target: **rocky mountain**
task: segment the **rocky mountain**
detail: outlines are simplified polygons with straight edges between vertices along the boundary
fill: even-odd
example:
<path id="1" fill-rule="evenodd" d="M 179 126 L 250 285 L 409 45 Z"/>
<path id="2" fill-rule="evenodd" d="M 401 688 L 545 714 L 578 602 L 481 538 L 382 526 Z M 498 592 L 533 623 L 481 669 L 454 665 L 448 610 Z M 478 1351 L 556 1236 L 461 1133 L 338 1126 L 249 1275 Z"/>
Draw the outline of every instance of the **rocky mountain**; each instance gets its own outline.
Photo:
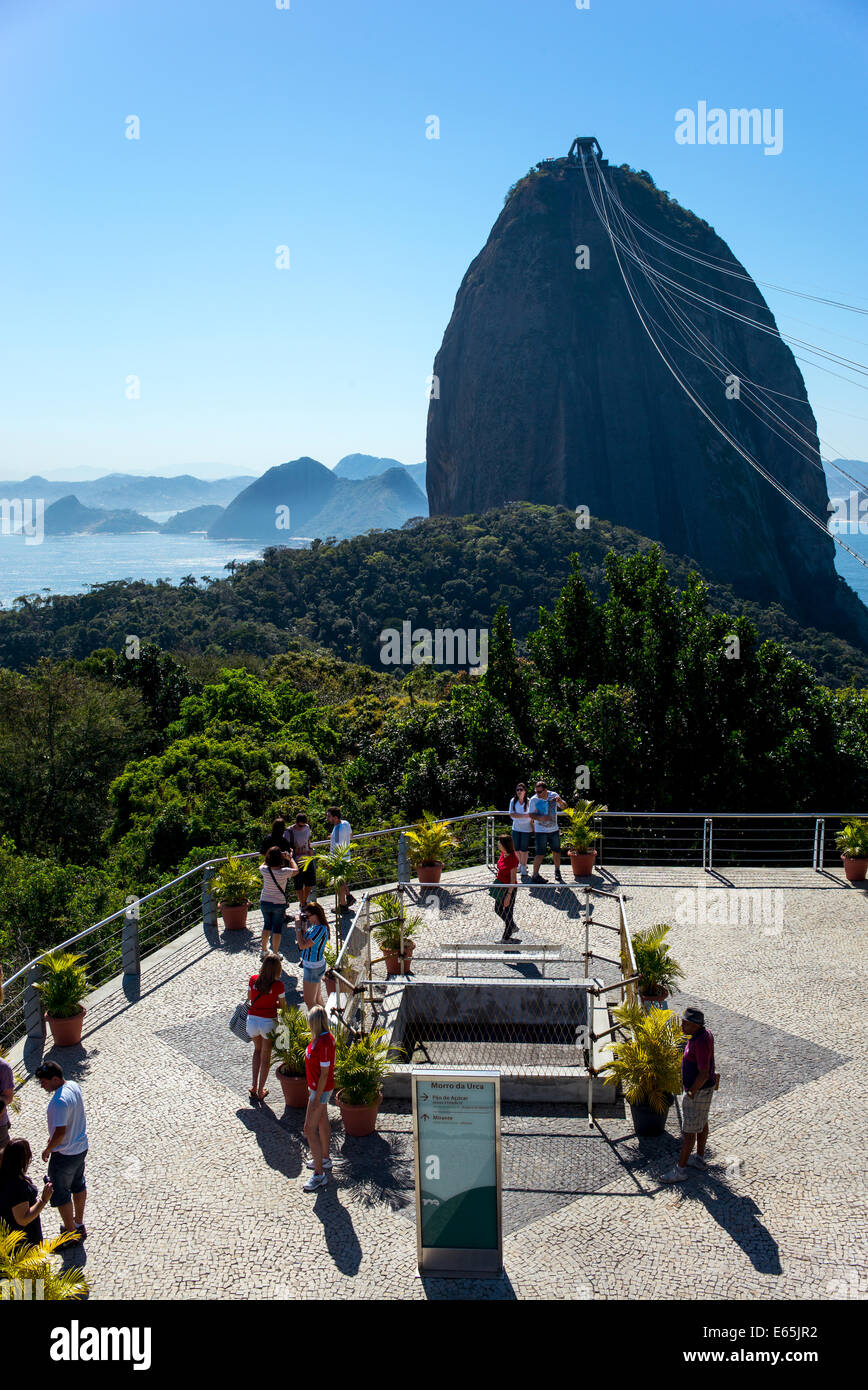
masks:
<path id="1" fill-rule="evenodd" d="M 85 533 L 129 533 L 160 530 L 159 524 L 129 509 L 108 510 L 85 507 L 75 495 L 69 494 L 46 507 L 44 515 L 44 529 L 46 535 L 65 535 Z"/>
<path id="2" fill-rule="evenodd" d="M 163 523 L 160 529 L 165 534 L 185 534 L 197 532 L 207 532 L 209 527 L 215 523 L 222 514 L 224 509 L 220 506 L 208 504 L 181 511 Z"/>
<path id="3" fill-rule="evenodd" d="M 240 494 L 209 529 L 211 538 L 254 539 L 281 545 L 292 536 L 345 538 L 372 528 L 382 529 L 402 525 L 410 516 L 427 514 L 427 501 L 402 464 L 376 476 L 356 480 L 335 476 L 335 472 L 314 459 L 304 457 L 273 467 Z M 287 506 L 289 510 L 289 527 L 285 526 Z"/>
<path id="4" fill-rule="evenodd" d="M 465 274 L 434 367 L 440 394 L 430 400 L 427 437 L 428 491 L 432 515 L 477 513 L 513 500 L 588 508 L 590 514 L 632 528 L 695 562 L 746 597 L 764 604 L 778 602 L 800 619 L 868 644 L 868 612 L 835 574 L 832 539 L 811 524 L 725 441 L 677 382 L 650 340 L 628 293 L 605 226 L 592 203 L 580 158 L 545 161 L 514 187 L 483 248 Z M 694 393 L 754 458 L 825 522 L 828 500 L 814 421 L 801 374 L 754 282 L 711 227 L 656 188 L 649 174 L 605 166 L 603 176 L 624 211 L 616 218 L 616 235 L 628 244 L 631 234 L 655 268 L 679 285 L 677 311 L 711 342 L 710 351 L 687 336 L 681 320 L 658 303 L 644 275 L 622 251 L 639 305 L 661 325 L 660 338 Z M 796 437 L 774 430 L 746 392 L 728 398 L 726 377 L 732 373 L 780 394 Z M 769 331 L 764 332 L 717 311 L 716 305 L 733 306 Z M 702 266 L 685 259 L 671 243 L 705 259 Z M 688 289 L 706 296 L 711 306 L 689 299 Z M 733 280 L 707 263 L 746 277 Z"/>
<path id="5" fill-rule="evenodd" d="M 356 480 L 360 480 L 381 474 L 392 468 L 404 466 L 398 460 L 387 458 L 381 458 L 359 453 L 344 456 L 337 464 L 333 470 L 336 476 Z"/>
<path id="6" fill-rule="evenodd" d="M 25 498 L 43 497 L 47 505 L 71 494 L 75 495 L 83 505 L 108 509 L 131 509 L 149 512 L 166 512 L 207 504 L 225 506 L 254 479 L 251 474 L 215 480 L 205 480 L 186 474 L 173 477 L 148 476 L 114 473 L 90 480 L 51 480 L 35 475 L 20 481 L 0 481 L 0 494 Z"/>

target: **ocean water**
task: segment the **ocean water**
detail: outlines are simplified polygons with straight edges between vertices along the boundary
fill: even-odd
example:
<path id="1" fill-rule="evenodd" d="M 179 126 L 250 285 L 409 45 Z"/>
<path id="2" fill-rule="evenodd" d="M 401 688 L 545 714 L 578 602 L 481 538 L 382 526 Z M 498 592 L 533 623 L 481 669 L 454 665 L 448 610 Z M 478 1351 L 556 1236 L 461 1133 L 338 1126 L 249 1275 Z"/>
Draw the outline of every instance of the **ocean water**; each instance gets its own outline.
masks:
<path id="1" fill-rule="evenodd" d="M 46 537 L 41 544 L 27 545 L 24 536 L 0 534 L 0 604 L 7 609 L 18 595 L 38 593 L 76 594 L 86 592 L 90 585 L 117 579 L 167 580 L 176 584 L 186 575 L 193 574 L 197 580 L 207 575 L 214 579 L 226 577 L 225 567 L 228 562 L 253 560 L 261 556 L 263 548 L 252 542 L 211 540 L 203 534 L 174 536 L 143 532 L 126 535 L 76 535 L 65 537 Z"/>

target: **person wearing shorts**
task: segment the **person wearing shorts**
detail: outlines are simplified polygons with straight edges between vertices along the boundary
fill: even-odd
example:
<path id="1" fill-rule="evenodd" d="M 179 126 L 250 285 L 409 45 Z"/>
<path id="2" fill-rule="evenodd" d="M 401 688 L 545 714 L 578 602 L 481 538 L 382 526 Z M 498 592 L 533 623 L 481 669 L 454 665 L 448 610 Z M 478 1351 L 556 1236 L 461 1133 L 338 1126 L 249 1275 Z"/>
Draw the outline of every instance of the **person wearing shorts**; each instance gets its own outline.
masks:
<path id="1" fill-rule="evenodd" d="M 303 971 L 302 987 L 305 1006 L 309 1011 L 323 1002 L 321 987 L 326 968 L 325 949 L 329 939 L 329 925 L 324 909 L 317 903 L 308 903 L 296 919 L 297 942 Z"/>
<path id="2" fill-rule="evenodd" d="M 304 1131 L 311 1149 L 311 1159 L 307 1161 L 306 1168 L 314 1170 L 302 1189 L 306 1192 L 313 1192 L 326 1185 L 332 1164 L 329 1154 L 331 1133 L 327 1107 L 332 1099 L 336 1050 L 335 1039 L 329 1029 L 327 1012 L 321 1005 L 310 1009 L 309 1018 L 312 1039 L 305 1052 L 305 1066 L 309 1095 Z"/>
<path id="3" fill-rule="evenodd" d="M 715 1068 L 714 1037 L 706 1028 L 703 1011 L 695 1008 L 687 1008 L 682 1016 L 681 1027 L 688 1039 L 682 1058 L 682 1143 L 678 1163 L 664 1174 L 661 1180 L 668 1183 L 684 1181 L 688 1176 L 688 1166 L 704 1169 L 708 1166 L 704 1157 L 708 1135 L 710 1107 L 718 1079 Z M 691 1153 L 696 1143 L 696 1154 Z"/>
<path id="4" fill-rule="evenodd" d="M 62 1070 L 56 1062 L 46 1062 L 37 1067 L 35 1076 L 43 1090 L 51 1096 L 47 1109 L 49 1141 L 41 1156 L 44 1163 L 48 1164 L 47 1175 L 52 1187 L 51 1206 L 58 1209 L 64 1232 L 85 1239 L 87 1234 L 84 1219 L 86 1196 L 85 1162 L 88 1150 L 86 1122 L 82 1093 L 77 1083 L 66 1080 Z"/>
<path id="5" fill-rule="evenodd" d="M 509 805 L 509 813 L 512 819 L 512 839 L 515 851 L 518 857 L 520 874 L 523 882 L 528 880 L 528 855 L 534 847 L 533 823 L 530 813 L 529 799 L 526 784 L 518 783 Z"/>
<path id="6" fill-rule="evenodd" d="M 535 835 L 535 855 L 530 883 L 538 884 L 547 882 L 540 874 L 540 869 L 547 850 L 551 848 L 553 860 L 555 881 L 563 883 L 560 869 L 561 857 L 561 844 L 557 818 L 557 809 L 565 807 L 565 803 L 558 793 L 549 790 L 545 782 L 539 779 L 535 786 L 535 795 L 530 802 L 530 809 Z"/>
<path id="7" fill-rule="evenodd" d="M 252 1067 L 252 1082 L 249 1095 L 252 1104 L 264 1100 L 268 1093 L 266 1086 L 272 1051 L 274 1031 L 278 1008 L 285 991 L 285 987 L 281 978 L 282 970 L 282 959 L 274 952 L 265 957 L 258 975 L 251 976 L 248 983 L 248 1015 L 246 1027 L 247 1035 L 253 1040 L 254 1048 Z"/>
<path id="8" fill-rule="evenodd" d="M 260 907 L 263 923 L 260 957 L 264 960 L 270 951 L 279 956 L 283 928 L 285 923 L 287 902 L 286 889 L 289 880 L 297 870 L 297 865 L 290 854 L 272 845 L 268 848 L 259 870 L 263 883 L 260 899 Z"/>

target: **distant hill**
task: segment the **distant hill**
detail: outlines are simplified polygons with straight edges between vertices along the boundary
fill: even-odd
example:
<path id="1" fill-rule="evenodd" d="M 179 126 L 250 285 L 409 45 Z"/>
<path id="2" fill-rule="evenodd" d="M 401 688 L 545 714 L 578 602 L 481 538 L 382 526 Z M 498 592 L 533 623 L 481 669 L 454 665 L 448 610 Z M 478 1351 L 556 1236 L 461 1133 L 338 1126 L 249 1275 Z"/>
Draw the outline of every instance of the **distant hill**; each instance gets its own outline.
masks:
<path id="1" fill-rule="evenodd" d="M 409 475 L 410 470 L 399 464 L 383 473 L 361 479 L 342 478 L 313 458 L 304 457 L 273 467 L 243 491 L 208 530 L 211 538 L 254 539 L 280 544 L 295 536 L 347 538 L 373 528 L 384 529 L 400 527 L 410 516 L 427 514 L 426 498 Z M 289 530 L 279 526 L 282 517 L 279 509 L 286 506 L 291 510 Z"/>
<path id="2" fill-rule="evenodd" d="M 426 490 L 425 476 L 426 470 L 426 462 L 409 465 L 405 465 L 397 460 L 357 453 L 343 457 L 335 467 L 333 471 L 336 476 L 355 480 L 359 480 L 380 475 L 394 468 L 401 468 L 410 476 L 424 494 Z"/>
<path id="3" fill-rule="evenodd" d="M 56 501 L 45 509 L 44 526 L 46 535 L 64 535 L 86 533 L 129 533 L 160 530 L 158 524 L 148 518 L 128 509 L 107 510 L 85 507 L 75 495 L 70 494 Z"/>
<path id="4" fill-rule="evenodd" d="M 0 481 L 0 495 L 27 498 L 43 497 L 46 505 L 73 494 L 83 505 L 108 509 L 131 509 L 148 512 L 168 512 L 208 504 L 225 506 L 253 480 L 252 474 L 209 481 L 186 474 L 173 477 L 143 476 L 120 473 L 114 473 L 92 480 L 70 480 L 54 481 L 35 475 L 20 481 Z"/>
<path id="5" fill-rule="evenodd" d="M 166 534 L 183 534 L 195 532 L 207 532 L 209 527 L 214 524 L 223 513 L 224 508 L 216 505 L 204 505 L 178 512 L 161 525 L 161 531 Z"/>

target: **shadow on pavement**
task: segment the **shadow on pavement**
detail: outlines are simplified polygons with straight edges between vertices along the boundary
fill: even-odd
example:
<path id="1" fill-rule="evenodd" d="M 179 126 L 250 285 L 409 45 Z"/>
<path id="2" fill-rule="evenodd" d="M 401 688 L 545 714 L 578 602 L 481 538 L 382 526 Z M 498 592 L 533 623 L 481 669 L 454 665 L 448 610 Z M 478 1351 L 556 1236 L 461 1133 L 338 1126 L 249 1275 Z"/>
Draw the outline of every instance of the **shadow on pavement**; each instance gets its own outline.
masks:
<path id="1" fill-rule="evenodd" d="M 255 1107 L 241 1108 L 236 1112 L 239 1119 L 257 1140 L 267 1165 L 289 1179 L 296 1179 L 302 1174 L 308 1151 L 302 1128 L 305 1112 L 301 1110 L 287 1109 L 283 1118 L 279 1118 L 269 1106 L 261 1104 Z"/>
<path id="2" fill-rule="evenodd" d="M 358 1272 L 362 1258 L 362 1249 L 349 1212 L 341 1203 L 338 1194 L 338 1188 L 333 1180 L 312 1196 L 314 1213 L 322 1223 L 327 1249 L 336 1267 L 344 1274 L 353 1276 Z"/>
<path id="3" fill-rule="evenodd" d="M 724 1182 L 709 1171 L 691 1170 L 691 1178 L 680 1187 L 685 1199 L 700 1201 L 719 1225 L 745 1253 L 759 1273 L 778 1275 L 782 1273 L 778 1244 L 759 1219 L 762 1210 L 752 1198 L 734 1193 Z"/>

